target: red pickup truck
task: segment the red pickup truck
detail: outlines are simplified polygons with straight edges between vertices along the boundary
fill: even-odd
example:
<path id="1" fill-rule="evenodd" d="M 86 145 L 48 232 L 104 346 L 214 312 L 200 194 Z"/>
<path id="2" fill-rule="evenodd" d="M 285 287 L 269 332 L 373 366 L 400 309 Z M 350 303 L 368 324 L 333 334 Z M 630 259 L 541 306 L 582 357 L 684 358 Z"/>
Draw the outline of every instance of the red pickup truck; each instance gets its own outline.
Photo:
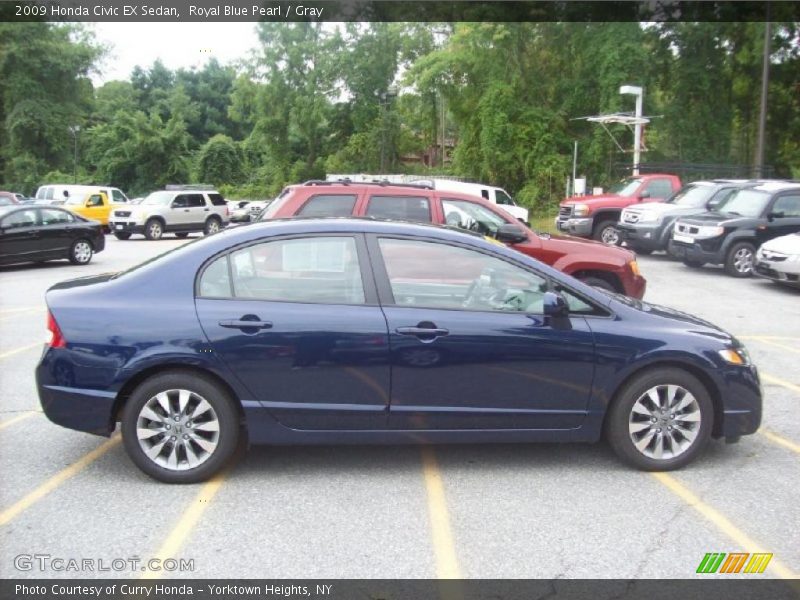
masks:
<path id="1" fill-rule="evenodd" d="M 677 176 L 668 174 L 646 174 L 626 178 L 611 187 L 606 194 L 574 197 L 568 198 L 561 202 L 559 213 L 555 220 L 558 230 L 576 236 L 590 238 L 614 245 L 621 243 L 621 238 L 616 228 L 622 209 L 638 202 L 663 202 L 681 188 L 681 181 Z"/>

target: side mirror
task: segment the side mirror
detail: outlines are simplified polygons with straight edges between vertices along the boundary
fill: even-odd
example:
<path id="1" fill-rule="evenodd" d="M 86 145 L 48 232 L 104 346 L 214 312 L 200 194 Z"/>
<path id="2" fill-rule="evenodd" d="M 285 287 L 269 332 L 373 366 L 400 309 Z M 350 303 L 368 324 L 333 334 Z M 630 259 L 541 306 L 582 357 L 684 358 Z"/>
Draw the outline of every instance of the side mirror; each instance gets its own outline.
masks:
<path id="1" fill-rule="evenodd" d="M 507 223 L 500 226 L 495 235 L 496 239 L 501 242 L 508 244 L 513 244 L 526 241 L 528 238 L 526 231 L 520 226 L 511 223 Z"/>
<path id="2" fill-rule="evenodd" d="M 545 292 L 543 299 L 543 312 L 545 316 L 558 318 L 568 316 L 569 312 L 569 308 L 566 300 L 561 294 L 554 292 Z"/>
<path id="3" fill-rule="evenodd" d="M 769 212 L 767 216 L 767 220 L 771 221 L 775 219 L 784 218 L 785 216 L 784 212 Z"/>
<path id="4" fill-rule="evenodd" d="M 649 191 L 645 190 L 640 193 L 638 197 L 640 201 L 651 197 L 651 195 Z"/>
<path id="5" fill-rule="evenodd" d="M 721 200 L 717 199 L 716 200 L 712 200 L 708 202 L 706 206 L 707 210 L 712 211 L 716 210 L 720 205 L 721 204 Z"/>

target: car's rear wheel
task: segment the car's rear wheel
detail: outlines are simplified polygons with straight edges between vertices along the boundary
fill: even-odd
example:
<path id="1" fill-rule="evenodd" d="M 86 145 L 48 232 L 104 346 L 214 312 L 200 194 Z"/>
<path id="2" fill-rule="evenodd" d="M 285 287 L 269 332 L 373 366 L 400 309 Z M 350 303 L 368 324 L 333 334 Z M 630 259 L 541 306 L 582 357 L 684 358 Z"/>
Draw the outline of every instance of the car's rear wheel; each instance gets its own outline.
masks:
<path id="1" fill-rule="evenodd" d="M 184 238 L 188 237 L 189 233 L 187 232 L 179 232 L 175 234 L 177 238 L 183 239 Z"/>
<path id="2" fill-rule="evenodd" d="M 616 221 L 612 220 L 604 220 L 597 224 L 592 235 L 594 239 L 608 245 L 619 246 L 622 242 L 622 238 L 619 231 L 616 226 Z"/>
<path id="3" fill-rule="evenodd" d="M 88 240 L 80 239 L 73 242 L 69 252 L 69 259 L 72 264 L 81 265 L 87 264 L 91 261 L 93 254 L 93 248 L 91 243 Z"/>
<path id="4" fill-rule="evenodd" d="M 724 266 L 726 273 L 734 277 L 742 278 L 752 276 L 755 259 L 755 248 L 751 243 L 745 242 L 739 242 L 732 245 L 727 253 Z"/>
<path id="5" fill-rule="evenodd" d="M 144 231 L 145 237 L 149 240 L 159 240 L 163 235 L 164 231 L 164 227 L 162 223 L 159 219 L 151 219 L 146 222 Z"/>
<path id="6" fill-rule="evenodd" d="M 709 394 L 704 385 L 689 373 L 680 369 L 667 367 L 649 370 L 633 378 L 616 394 L 607 418 L 606 433 L 610 444 L 622 460 L 642 470 L 655 471 L 665 471 L 681 468 L 693 460 L 702 450 L 709 438 L 713 423 L 713 407 Z"/>
<path id="7" fill-rule="evenodd" d="M 159 374 L 140 384 L 126 403 L 122 417 L 122 432 L 125 448 L 133 462 L 146 474 L 161 481 L 171 483 L 193 483 L 209 479 L 229 462 L 237 447 L 239 436 L 239 419 L 230 395 L 210 378 L 178 371 Z"/>
<path id="8" fill-rule="evenodd" d="M 115 232 L 114 235 L 117 239 L 122 240 L 126 240 L 130 239 L 132 233 L 128 232 Z"/>
<path id="9" fill-rule="evenodd" d="M 206 222 L 204 230 L 204 235 L 211 235 L 221 230 L 222 224 L 219 218 L 215 217 L 210 217 Z"/>

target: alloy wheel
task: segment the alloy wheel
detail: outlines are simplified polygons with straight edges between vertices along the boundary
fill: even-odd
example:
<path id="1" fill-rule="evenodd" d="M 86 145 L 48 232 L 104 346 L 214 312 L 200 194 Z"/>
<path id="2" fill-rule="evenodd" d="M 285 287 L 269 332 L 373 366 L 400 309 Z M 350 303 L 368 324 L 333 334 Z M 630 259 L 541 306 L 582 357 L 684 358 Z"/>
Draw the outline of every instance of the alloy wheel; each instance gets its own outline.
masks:
<path id="1" fill-rule="evenodd" d="M 733 255 L 733 264 L 734 268 L 738 273 L 745 274 L 752 272 L 754 258 L 752 250 L 748 248 L 741 248 Z"/>
<path id="2" fill-rule="evenodd" d="M 195 468 L 207 461 L 214 453 L 219 443 L 220 425 L 217 413 L 208 401 L 197 393 L 184 389 L 173 389 L 158 393 L 147 401 L 140 411 L 137 419 L 136 432 L 139 445 L 146 456 L 157 465 L 172 471 L 180 471 Z"/>
<path id="3" fill-rule="evenodd" d="M 93 251 L 91 245 L 85 241 L 77 241 L 73 248 L 73 256 L 76 262 L 80 264 L 84 264 L 90 261 L 92 256 Z"/>
<path id="4" fill-rule="evenodd" d="M 658 385 L 649 389 L 640 396 L 633 405 L 629 416 L 628 429 L 631 441 L 640 453 L 649 458 L 657 460 L 672 459 L 686 452 L 693 444 L 699 432 L 702 418 L 700 406 L 695 396 L 684 387 L 677 385 Z"/>
<path id="5" fill-rule="evenodd" d="M 602 230 L 601 235 L 601 240 L 604 244 L 611 245 L 618 245 L 620 240 L 619 235 L 619 231 L 615 228 L 617 227 L 609 226 Z"/>

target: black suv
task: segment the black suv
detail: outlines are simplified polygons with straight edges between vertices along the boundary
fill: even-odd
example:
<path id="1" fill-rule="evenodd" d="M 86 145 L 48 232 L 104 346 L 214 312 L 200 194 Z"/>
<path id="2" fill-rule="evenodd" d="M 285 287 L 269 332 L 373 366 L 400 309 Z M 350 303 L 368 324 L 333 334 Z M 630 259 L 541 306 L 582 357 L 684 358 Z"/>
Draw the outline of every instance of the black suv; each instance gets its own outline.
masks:
<path id="1" fill-rule="evenodd" d="M 718 211 L 713 211 L 677 220 L 669 246 L 669 252 L 691 267 L 699 267 L 705 264 L 722 264 L 728 274 L 737 277 L 747 277 L 752 275 L 756 250 L 763 243 L 776 237 L 800 231 L 800 183 L 776 181 L 743 188 L 734 193 Z"/>
<path id="2" fill-rule="evenodd" d="M 719 180 L 697 181 L 687 184 L 665 202 L 636 204 L 624 209 L 621 214 L 620 220 L 616 227 L 628 247 L 640 254 L 648 254 L 654 251 L 667 250 L 676 218 L 719 209 L 735 191 L 747 185 L 756 185 L 748 180 Z"/>

